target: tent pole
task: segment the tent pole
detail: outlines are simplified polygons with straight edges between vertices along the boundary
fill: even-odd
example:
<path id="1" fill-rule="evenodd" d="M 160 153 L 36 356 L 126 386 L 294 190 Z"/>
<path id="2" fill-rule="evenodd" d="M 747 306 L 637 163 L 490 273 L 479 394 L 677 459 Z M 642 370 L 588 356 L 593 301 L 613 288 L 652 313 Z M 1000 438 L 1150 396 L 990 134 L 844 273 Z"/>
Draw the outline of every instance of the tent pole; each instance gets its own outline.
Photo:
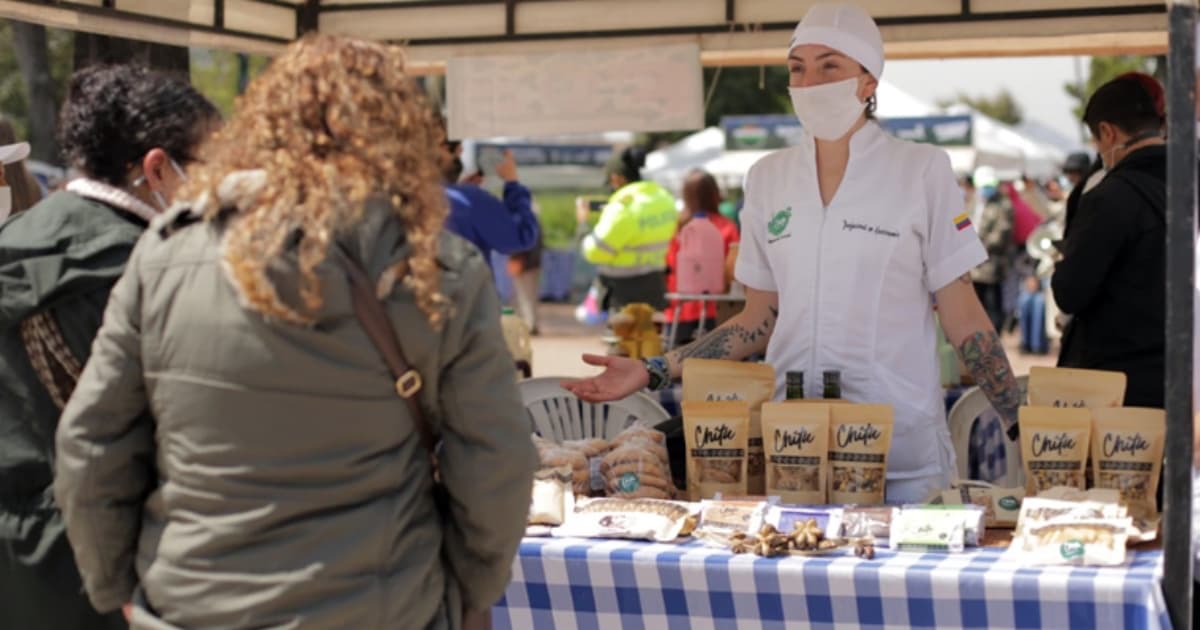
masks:
<path id="1" fill-rule="evenodd" d="M 1173 627 L 1177 629 L 1192 628 L 1193 554 L 1191 536 L 1192 459 L 1193 429 L 1192 420 L 1193 288 L 1197 171 L 1195 92 L 1196 0 L 1169 0 L 1167 185 L 1166 234 L 1166 299 L 1165 398 L 1167 433 L 1164 484 L 1164 593 Z"/>

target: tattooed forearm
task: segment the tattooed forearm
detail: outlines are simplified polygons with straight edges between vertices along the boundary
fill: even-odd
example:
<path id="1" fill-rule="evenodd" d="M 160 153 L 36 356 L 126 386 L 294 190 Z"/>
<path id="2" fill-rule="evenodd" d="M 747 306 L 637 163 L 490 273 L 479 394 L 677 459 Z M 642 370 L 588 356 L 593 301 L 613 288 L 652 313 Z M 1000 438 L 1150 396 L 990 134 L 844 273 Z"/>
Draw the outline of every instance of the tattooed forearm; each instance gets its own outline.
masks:
<path id="1" fill-rule="evenodd" d="M 994 330 L 975 332 L 961 344 L 959 351 L 965 365 L 1002 420 L 1011 438 L 1016 439 L 1018 410 L 1022 402 L 1022 395 L 998 335 Z"/>
<path id="2" fill-rule="evenodd" d="M 773 330 L 778 314 L 778 308 L 769 305 L 767 315 L 754 324 L 747 325 L 745 313 L 734 318 L 695 341 L 668 354 L 667 358 L 672 374 L 677 376 L 681 373 L 683 361 L 688 358 L 723 359 L 740 360 L 750 355 L 763 350 Z"/>

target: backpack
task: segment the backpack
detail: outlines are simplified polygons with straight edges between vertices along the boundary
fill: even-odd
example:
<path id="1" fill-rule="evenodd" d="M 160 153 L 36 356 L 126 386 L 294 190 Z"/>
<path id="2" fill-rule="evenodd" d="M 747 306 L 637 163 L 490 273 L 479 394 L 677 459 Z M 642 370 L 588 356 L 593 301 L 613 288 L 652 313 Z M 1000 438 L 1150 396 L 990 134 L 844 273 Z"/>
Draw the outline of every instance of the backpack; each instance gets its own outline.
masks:
<path id="1" fill-rule="evenodd" d="M 723 237 L 719 228 L 702 214 L 698 214 L 681 228 L 677 236 L 679 245 L 676 261 L 676 291 L 680 293 L 695 294 L 722 294 L 725 289 L 724 269 L 725 265 L 725 246 Z"/>

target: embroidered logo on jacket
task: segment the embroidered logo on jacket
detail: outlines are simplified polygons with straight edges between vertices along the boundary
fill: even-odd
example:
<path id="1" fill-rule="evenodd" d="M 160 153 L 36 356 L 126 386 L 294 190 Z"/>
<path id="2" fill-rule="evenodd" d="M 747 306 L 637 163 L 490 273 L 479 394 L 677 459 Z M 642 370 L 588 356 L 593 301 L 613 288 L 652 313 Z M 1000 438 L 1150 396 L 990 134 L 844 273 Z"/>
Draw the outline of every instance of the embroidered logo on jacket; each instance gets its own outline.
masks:
<path id="1" fill-rule="evenodd" d="M 777 212 L 768 223 L 768 230 L 771 236 L 778 237 L 785 231 L 789 223 L 792 211 L 790 206 Z"/>
<path id="2" fill-rule="evenodd" d="M 955 217 L 954 218 L 955 227 L 958 231 L 962 231 L 972 226 L 972 223 L 970 219 L 969 214 L 964 212 Z"/>

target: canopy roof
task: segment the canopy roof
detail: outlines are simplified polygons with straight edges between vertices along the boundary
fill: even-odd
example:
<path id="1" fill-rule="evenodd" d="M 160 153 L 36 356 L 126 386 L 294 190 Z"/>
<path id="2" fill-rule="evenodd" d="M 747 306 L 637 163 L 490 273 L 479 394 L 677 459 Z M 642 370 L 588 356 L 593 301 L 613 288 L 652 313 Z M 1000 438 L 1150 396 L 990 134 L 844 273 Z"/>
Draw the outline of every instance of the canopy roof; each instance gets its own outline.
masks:
<path id="1" fill-rule="evenodd" d="M 66 28 L 180 45 L 230 49 L 272 54 L 299 34 L 311 30 L 407 43 L 416 70 L 441 73 L 450 56 L 523 53 L 576 47 L 627 46 L 686 41 L 698 42 L 706 65 L 752 65 L 781 62 L 788 35 L 812 1 L 765 0 L 399 0 L 54 0 L 0 0 L 0 16 Z M 1126 0 L 858 0 L 881 24 L 889 59 L 1002 55 L 1160 53 L 1167 49 L 1165 2 Z"/>

